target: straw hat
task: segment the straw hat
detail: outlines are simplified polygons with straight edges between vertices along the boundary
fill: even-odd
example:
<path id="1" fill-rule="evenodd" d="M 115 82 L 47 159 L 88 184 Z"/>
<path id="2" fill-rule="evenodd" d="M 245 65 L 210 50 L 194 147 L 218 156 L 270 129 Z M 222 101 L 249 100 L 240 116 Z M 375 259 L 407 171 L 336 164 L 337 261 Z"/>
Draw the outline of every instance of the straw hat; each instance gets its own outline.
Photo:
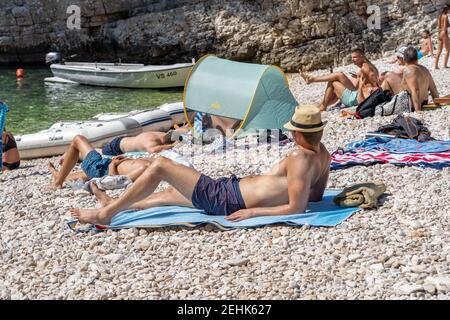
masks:
<path id="1" fill-rule="evenodd" d="M 308 133 L 321 132 L 324 128 L 327 122 L 322 122 L 321 113 L 320 109 L 318 107 L 311 105 L 302 105 L 297 107 L 293 116 L 292 120 L 284 125 L 285 128 L 291 131 L 296 131 Z"/>

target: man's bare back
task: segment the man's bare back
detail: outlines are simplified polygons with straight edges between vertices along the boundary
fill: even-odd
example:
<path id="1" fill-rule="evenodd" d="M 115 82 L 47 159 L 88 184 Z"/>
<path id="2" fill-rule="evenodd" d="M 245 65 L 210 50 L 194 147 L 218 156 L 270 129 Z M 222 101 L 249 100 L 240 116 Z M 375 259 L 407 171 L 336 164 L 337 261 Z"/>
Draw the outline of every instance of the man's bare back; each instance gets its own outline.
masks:
<path id="1" fill-rule="evenodd" d="M 156 147 L 167 145 L 171 145 L 174 143 L 168 143 L 168 139 L 166 139 L 167 133 L 161 132 L 148 132 L 138 135 L 140 136 L 123 138 L 120 144 L 120 149 L 124 152 L 147 152 L 152 153 L 156 151 Z"/>
<path id="2" fill-rule="evenodd" d="M 308 163 L 310 167 L 308 168 L 312 173 L 314 179 L 309 187 L 310 192 L 309 197 L 309 201 L 316 202 L 322 200 L 329 174 L 330 162 L 330 156 L 325 147 L 321 144 L 320 152 L 316 153 L 306 149 L 300 149 L 293 152 L 285 159 L 275 166 L 270 174 L 266 175 L 246 177 L 240 181 L 241 192 L 247 207 L 247 208 L 268 207 L 272 207 L 285 204 L 289 202 L 287 171 L 287 164 L 288 160 L 295 161 L 300 158 L 303 158 L 300 163 Z"/>
<path id="3" fill-rule="evenodd" d="M 429 95 L 430 91 L 433 97 L 438 97 L 437 89 L 434 81 L 431 74 L 427 68 L 421 65 L 408 65 L 404 70 L 402 82 L 402 89 L 407 91 L 413 96 L 415 90 L 417 90 L 419 102 L 422 104 L 428 102 Z M 415 79 L 414 81 L 417 85 L 412 85 L 410 79 Z"/>

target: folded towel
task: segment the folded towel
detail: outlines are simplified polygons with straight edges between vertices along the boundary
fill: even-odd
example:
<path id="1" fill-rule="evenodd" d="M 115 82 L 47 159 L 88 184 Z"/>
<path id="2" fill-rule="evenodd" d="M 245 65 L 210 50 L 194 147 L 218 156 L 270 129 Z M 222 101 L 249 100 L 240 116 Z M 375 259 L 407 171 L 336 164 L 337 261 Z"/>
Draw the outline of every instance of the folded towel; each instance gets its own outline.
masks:
<path id="1" fill-rule="evenodd" d="M 334 198 L 334 202 L 340 206 L 346 208 L 355 207 L 359 207 L 365 209 L 369 209 L 377 207 L 378 199 L 386 190 L 386 186 L 380 182 L 375 183 L 367 183 L 359 184 L 346 188 L 339 194 Z"/>
<path id="2" fill-rule="evenodd" d="M 92 188 L 91 183 L 94 181 L 99 189 L 104 191 L 109 190 L 113 190 L 124 189 L 128 187 L 132 183 L 131 179 L 127 176 L 123 176 L 117 175 L 119 176 L 107 176 L 100 178 L 95 178 L 85 183 L 84 187 L 83 188 L 87 191 L 91 193 L 92 193 L 91 186 Z"/>

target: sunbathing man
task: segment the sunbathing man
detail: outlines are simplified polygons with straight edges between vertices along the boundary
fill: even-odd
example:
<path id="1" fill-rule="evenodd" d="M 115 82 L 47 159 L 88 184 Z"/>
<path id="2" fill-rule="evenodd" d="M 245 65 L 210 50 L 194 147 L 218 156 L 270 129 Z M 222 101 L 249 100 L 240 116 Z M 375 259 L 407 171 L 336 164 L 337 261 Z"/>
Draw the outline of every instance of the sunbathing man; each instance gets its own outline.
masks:
<path id="1" fill-rule="evenodd" d="M 53 187 L 57 189 L 61 189 L 65 180 L 71 181 L 80 179 L 84 181 L 88 181 L 94 178 L 99 178 L 108 175 L 121 175 L 128 176 L 133 182 L 137 179 L 153 161 L 153 159 L 129 159 L 122 157 L 117 157 L 111 160 L 103 157 L 97 152 L 85 137 L 80 135 L 75 137 L 66 153 L 65 158 L 62 164 L 60 171 L 58 172 L 52 163 L 49 163 L 49 169 L 53 176 Z M 70 173 L 75 166 L 80 158 L 84 159 L 81 165 L 83 172 Z"/>
<path id="2" fill-rule="evenodd" d="M 300 70 L 301 75 L 308 84 L 319 82 L 328 82 L 328 84 L 323 101 L 320 105 L 320 110 L 325 111 L 329 106 L 333 105 L 339 101 L 343 104 L 348 107 L 356 106 L 372 94 L 379 86 L 379 73 L 376 67 L 365 57 L 365 52 L 361 49 L 354 49 L 351 55 L 353 63 L 361 69 L 357 74 L 353 76 L 355 80 L 350 79 L 343 73 L 334 73 L 325 76 L 313 77 L 305 74 Z"/>
<path id="3" fill-rule="evenodd" d="M 419 65 L 417 50 L 413 47 L 408 47 L 404 53 L 404 58 L 406 65 L 403 72 L 403 77 L 394 73 L 390 73 L 386 78 L 382 85 L 383 90 L 389 91 L 394 95 L 396 95 L 403 91 L 408 91 L 411 97 L 413 108 L 416 111 L 420 111 L 424 105 L 428 104 L 429 93 L 431 93 L 433 99 L 439 98 L 439 94 L 435 83 L 431 74 L 426 67 Z"/>
<path id="4" fill-rule="evenodd" d="M 119 137 L 114 139 L 109 143 L 103 146 L 102 151 L 103 155 L 115 156 L 124 154 L 130 152 L 139 152 L 158 153 L 164 150 L 172 149 L 179 141 L 172 141 L 172 134 L 180 134 L 188 131 L 188 129 L 179 129 L 175 131 L 169 131 L 168 133 L 160 132 L 146 132 L 134 137 Z"/>
<path id="5" fill-rule="evenodd" d="M 71 209 L 72 216 L 82 223 L 89 223 L 103 225 L 108 225 L 114 215 L 124 210 L 173 205 L 192 207 L 204 210 L 211 215 L 225 215 L 229 221 L 240 221 L 252 217 L 286 215 L 303 213 L 307 208 L 309 201 L 317 202 L 322 200 L 329 176 L 330 156 L 324 145 L 320 143 L 323 133 L 324 124 L 321 118 L 320 110 L 314 106 L 300 106 L 296 110 L 292 120 L 284 126 L 293 133 L 297 148 L 285 159 L 275 166 L 270 174 L 257 176 L 251 176 L 239 180 L 236 176 L 214 180 L 190 168 L 178 165 L 172 161 L 161 157 L 154 161 L 132 187 L 119 198 L 111 202 L 101 209 Z M 174 187 L 160 193 L 153 194 L 161 181 L 166 181 Z"/>

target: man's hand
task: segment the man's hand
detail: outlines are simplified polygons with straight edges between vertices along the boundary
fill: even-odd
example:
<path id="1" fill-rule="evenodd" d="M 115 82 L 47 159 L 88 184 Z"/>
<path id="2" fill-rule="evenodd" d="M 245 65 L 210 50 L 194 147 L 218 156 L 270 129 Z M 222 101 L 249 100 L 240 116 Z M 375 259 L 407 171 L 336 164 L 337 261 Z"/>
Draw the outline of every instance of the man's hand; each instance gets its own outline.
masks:
<path id="1" fill-rule="evenodd" d="M 129 158 L 127 158 L 122 155 L 116 157 L 114 157 L 111 162 L 111 166 L 112 165 L 116 167 L 122 163 L 123 162 L 129 160 Z"/>
<path id="2" fill-rule="evenodd" d="M 241 210 L 236 212 L 229 216 L 225 218 L 226 220 L 234 222 L 238 222 L 244 220 L 254 217 L 254 214 L 251 209 L 243 209 Z"/>

